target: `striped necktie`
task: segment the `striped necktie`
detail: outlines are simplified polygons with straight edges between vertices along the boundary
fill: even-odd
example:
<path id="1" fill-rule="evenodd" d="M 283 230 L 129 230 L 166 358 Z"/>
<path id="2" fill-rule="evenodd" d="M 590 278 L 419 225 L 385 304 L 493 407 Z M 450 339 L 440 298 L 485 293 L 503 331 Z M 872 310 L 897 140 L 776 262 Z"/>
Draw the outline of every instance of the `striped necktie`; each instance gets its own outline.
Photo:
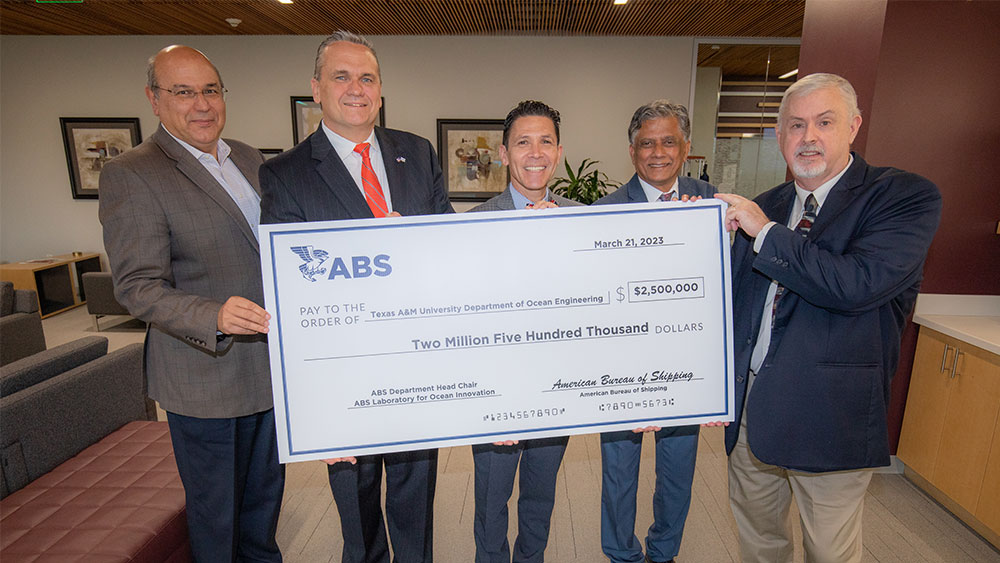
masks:
<path id="1" fill-rule="evenodd" d="M 794 230 L 804 237 L 809 233 L 816 218 L 817 214 L 817 202 L 813 194 L 809 194 L 804 204 L 802 216 Z M 778 303 L 785 290 L 784 286 L 779 283 L 776 289 L 775 296 L 772 305 L 771 317 L 773 330 L 774 323 L 773 323 Z"/>
<path id="2" fill-rule="evenodd" d="M 663 193 L 659 196 L 658 201 L 673 201 L 677 199 L 676 194 L 672 189 L 670 192 Z"/>
<path id="3" fill-rule="evenodd" d="M 388 213 L 387 204 L 377 177 L 373 169 L 370 158 L 370 143 L 359 143 L 353 150 L 362 156 L 362 168 L 361 173 L 363 188 L 366 200 L 374 216 L 378 218 L 385 217 Z"/>

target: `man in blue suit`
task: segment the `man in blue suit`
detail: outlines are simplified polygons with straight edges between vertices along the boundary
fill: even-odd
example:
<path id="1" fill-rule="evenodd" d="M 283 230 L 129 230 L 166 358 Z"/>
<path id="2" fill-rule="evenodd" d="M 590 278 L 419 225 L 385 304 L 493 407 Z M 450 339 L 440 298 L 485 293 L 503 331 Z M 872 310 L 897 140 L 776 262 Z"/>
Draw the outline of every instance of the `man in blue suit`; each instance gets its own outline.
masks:
<path id="1" fill-rule="evenodd" d="M 793 495 L 800 511 L 806 561 L 859 562 L 862 556 L 861 525 L 864 495 L 875 467 L 888 465 L 887 407 L 891 378 L 897 366 L 901 331 L 913 307 L 921 281 L 924 260 L 940 218 L 941 198 L 935 185 L 920 176 L 897 169 L 871 166 L 849 150 L 862 122 L 853 86 L 843 78 L 830 74 L 812 74 L 788 87 L 779 110 L 776 137 L 794 179 L 758 196 L 753 202 L 731 194 L 716 195 L 730 205 L 726 215 L 731 230 L 738 230 L 732 252 L 733 267 L 736 421 L 726 430 L 731 504 L 739 530 L 742 559 L 749 562 L 792 561 L 790 503 Z"/>
<path id="2" fill-rule="evenodd" d="M 369 218 L 396 215 L 417 215 L 454 212 L 444 189 L 441 168 L 428 140 L 405 132 L 374 127 L 381 103 L 381 75 L 373 46 L 363 37 L 340 31 L 327 38 L 318 49 L 312 86 L 314 100 L 322 105 L 323 119 L 320 127 L 300 144 L 268 161 L 261 169 L 261 223 L 274 223 Z M 399 563 L 428 563 L 432 561 L 433 502 L 436 482 L 437 449 L 350 458 L 348 463 L 329 460 L 329 481 L 339 511 L 344 542 L 343 563 L 389 563 L 386 523 L 392 543 L 393 559 Z M 383 468 L 386 475 L 385 520 L 381 506 L 381 487 Z"/>
<path id="3" fill-rule="evenodd" d="M 614 563 L 643 562 L 643 549 L 634 532 L 639 465 L 643 432 L 655 432 L 656 476 L 653 501 L 654 521 L 647 533 L 645 562 L 671 562 L 679 551 L 684 526 L 691 500 L 691 489 L 695 467 L 699 427 L 693 425 L 670 428 L 648 427 L 630 431 L 606 432 L 601 435 L 602 471 L 601 539 L 603 552 Z M 686 107 L 663 100 L 656 100 L 640 107 L 634 112 L 628 129 L 629 151 L 636 173 L 623 187 L 599 200 L 594 204 L 629 203 L 698 199 L 716 194 L 715 187 L 701 180 L 680 176 L 690 148 L 690 121 Z"/>
<path id="4" fill-rule="evenodd" d="M 539 563 L 543 561 L 555 499 L 557 474 L 568 442 L 567 435 L 546 438 L 473 445 L 475 502 L 474 519 L 475 563 Z M 502 144 L 499 150 L 502 163 L 508 166 L 511 182 L 503 192 L 471 210 L 472 212 L 578 206 L 582 204 L 549 192 L 548 185 L 562 159 L 559 131 L 560 117 L 558 111 L 540 101 L 522 101 L 506 115 Z M 515 475 L 519 470 L 518 530 L 512 555 L 508 539 L 508 502 L 512 492 Z"/>

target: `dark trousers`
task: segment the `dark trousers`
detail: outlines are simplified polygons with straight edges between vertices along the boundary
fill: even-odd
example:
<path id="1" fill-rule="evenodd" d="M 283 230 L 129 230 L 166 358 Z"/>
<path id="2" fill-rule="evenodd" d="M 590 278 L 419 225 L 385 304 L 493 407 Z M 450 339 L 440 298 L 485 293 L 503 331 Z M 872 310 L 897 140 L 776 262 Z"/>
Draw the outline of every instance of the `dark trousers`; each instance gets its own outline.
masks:
<path id="1" fill-rule="evenodd" d="M 388 522 L 388 535 L 391 539 L 395 563 L 431 563 L 433 559 L 432 543 L 433 505 L 436 482 L 438 451 L 434 449 L 357 457 L 357 465 L 341 462 L 328 467 L 330 485 L 339 512 L 344 542 L 342 563 L 389 563 L 389 548 L 386 532 Z M 386 474 L 386 514 L 384 520 L 381 506 L 381 489 L 383 466 Z"/>
<path id="2" fill-rule="evenodd" d="M 533 563 L 542 562 L 549 534 L 551 517 L 554 504 L 557 475 L 569 437 L 549 438 L 524 440 L 513 446 L 498 446 L 483 444 L 473 446 L 475 485 L 474 535 L 476 546 L 475 563 L 509 563 L 513 560 L 507 536 L 508 526 L 508 502 L 512 492 L 515 475 L 519 467 L 518 532 L 514 546 L 513 563 Z"/>
<path id="3" fill-rule="evenodd" d="M 284 468 L 278 461 L 273 409 L 264 412 L 236 418 L 201 419 L 168 412 L 167 416 L 176 462 L 185 491 L 187 520 L 194 561 L 208 563 L 239 562 L 281 562 L 282 558 L 275 539 L 275 535 L 284 486 Z"/>
<path id="4" fill-rule="evenodd" d="M 694 425 L 661 429 L 655 433 L 655 483 L 653 501 L 654 520 L 647 533 L 646 553 L 652 561 L 669 561 L 679 552 L 683 531 L 691 500 L 691 489 L 695 468 L 698 439 L 700 427 Z M 603 553 L 614 563 L 643 562 L 642 546 L 635 535 L 636 501 L 642 440 L 643 434 L 629 431 L 605 433 L 601 434 L 602 465 L 601 540 Z"/>

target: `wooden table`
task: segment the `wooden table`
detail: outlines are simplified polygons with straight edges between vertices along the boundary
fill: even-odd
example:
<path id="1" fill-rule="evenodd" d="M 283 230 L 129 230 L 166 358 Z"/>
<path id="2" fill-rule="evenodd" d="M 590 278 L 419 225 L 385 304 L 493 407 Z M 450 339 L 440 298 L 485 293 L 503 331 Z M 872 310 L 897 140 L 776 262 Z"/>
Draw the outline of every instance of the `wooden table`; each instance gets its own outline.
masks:
<path id="1" fill-rule="evenodd" d="M 48 258 L 0 265 L 0 280 L 12 282 L 15 289 L 33 289 L 37 295 L 41 317 L 44 318 L 86 303 L 81 277 L 83 273 L 102 270 L 100 254 L 91 252 L 56 255 Z"/>

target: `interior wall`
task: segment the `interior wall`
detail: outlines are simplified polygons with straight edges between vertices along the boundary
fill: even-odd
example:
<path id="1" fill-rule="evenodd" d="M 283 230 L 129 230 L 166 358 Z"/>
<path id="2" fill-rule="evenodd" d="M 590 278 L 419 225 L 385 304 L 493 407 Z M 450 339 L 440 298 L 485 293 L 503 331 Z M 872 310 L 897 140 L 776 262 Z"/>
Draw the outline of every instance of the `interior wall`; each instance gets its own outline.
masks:
<path id="1" fill-rule="evenodd" d="M 73 200 L 58 117 L 140 117 L 143 138 L 148 137 L 158 124 L 143 93 L 146 58 L 170 43 L 183 43 L 203 50 L 219 68 L 229 91 L 225 135 L 260 147 L 288 149 L 292 146 L 290 95 L 307 95 L 319 36 L 0 36 L 0 260 L 17 261 L 80 250 L 104 252 L 96 200 Z M 626 181 L 633 172 L 627 151 L 627 124 L 635 108 L 651 99 L 668 98 L 689 103 L 693 39 L 680 37 L 448 37 L 372 36 L 382 67 L 387 126 L 417 133 L 436 143 L 436 118 L 502 118 L 520 99 L 540 99 L 561 111 L 564 154 L 574 166 L 585 158 L 600 160 L 600 168 L 615 180 Z"/>
<path id="2" fill-rule="evenodd" d="M 995 234 L 1000 216 L 1000 195 L 996 178 L 1000 177 L 1000 162 L 994 153 L 1000 144 L 1000 114 L 995 110 L 1000 74 L 987 70 L 995 67 L 1000 51 L 1000 3 L 987 0 L 956 2 L 945 0 L 907 1 L 903 0 L 807 0 L 800 63 L 802 74 L 825 71 L 843 75 L 855 84 L 864 120 L 861 133 L 868 135 L 861 151 L 870 164 L 893 166 L 923 175 L 936 183 L 943 197 L 942 220 L 928 254 L 921 291 L 925 293 L 1000 295 L 1000 236 Z M 913 360 L 917 332 L 912 322 L 903 333 L 899 367 L 894 377 L 889 409 L 890 446 L 895 451 L 903 416 Z M 866 52 L 854 54 L 862 46 Z"/>
<path id="3" fill-rule="evenodd" d="M 719 92 L 721 85 L 721 67 L 698 67 L 696 73 L 695 98 L 693 104 L 693 108 L 689 108 L 691 119 L 691 155 L 705 156 L 707 166 L 710 173 L 714 169 L 716 124 L 719 101 Z M 714 183 L 715 179 L 709 178 Z"/>

